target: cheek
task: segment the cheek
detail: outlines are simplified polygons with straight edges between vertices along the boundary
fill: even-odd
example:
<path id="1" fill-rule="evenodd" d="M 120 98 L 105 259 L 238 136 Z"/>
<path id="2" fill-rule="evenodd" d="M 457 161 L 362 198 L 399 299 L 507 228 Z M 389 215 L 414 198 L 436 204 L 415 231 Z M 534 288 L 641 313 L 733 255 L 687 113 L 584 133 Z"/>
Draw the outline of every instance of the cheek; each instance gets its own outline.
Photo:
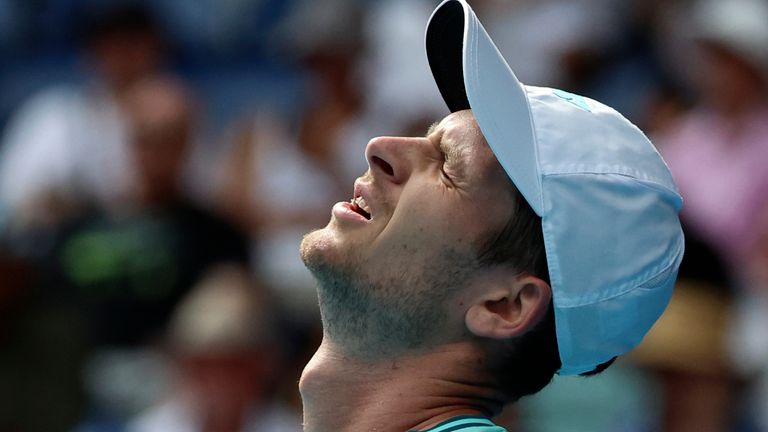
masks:
<path id="1" fill-rule="evenodd" d="M 464 222 L 463 216 L 456 206 L 443 206 L 425 203 L 418 206 L 398 209 L 382 233 L 376 240 L 371 251 L 373 257 L 386 257 L 388 261 L 397 263 L 403 266 L 422 265 L 426 262 L 437 260 L 445 251 L 451 249 L 455 254 L 468 255 L 473 254 L 473 240 L 476 233 L 471 223 Z"/>

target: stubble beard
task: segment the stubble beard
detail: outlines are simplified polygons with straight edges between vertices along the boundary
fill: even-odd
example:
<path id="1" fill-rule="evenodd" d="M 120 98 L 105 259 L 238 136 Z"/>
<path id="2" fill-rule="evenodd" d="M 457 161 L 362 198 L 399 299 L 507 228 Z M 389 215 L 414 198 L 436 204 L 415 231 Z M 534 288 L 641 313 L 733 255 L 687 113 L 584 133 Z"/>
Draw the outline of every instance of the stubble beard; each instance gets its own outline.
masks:
<path id="1" fill-rule="evenodd" d="M 426 350 L 432 345 L 439 342 L 439 336 L 447 321 L 446 307 L 451 294 L 455 293 L 466 279 L 466 268 L 448 260 L 426 260 L 420 265 L 400 266 L 396 265 L 384 266 L 388 271 L 371 274 L 375 263 L 351 250 L 340 250 L 331 248 L 321 229 L 305 236 L 301 245 L 301 255 L 305 264 L 317 280 L 319 302 L 324 336 L 348 356 L 362 360 L 371 360 L 396 357 L 405 353 Z M 402 257 L 402 262 L 417 263 L 416 257 Z"/>

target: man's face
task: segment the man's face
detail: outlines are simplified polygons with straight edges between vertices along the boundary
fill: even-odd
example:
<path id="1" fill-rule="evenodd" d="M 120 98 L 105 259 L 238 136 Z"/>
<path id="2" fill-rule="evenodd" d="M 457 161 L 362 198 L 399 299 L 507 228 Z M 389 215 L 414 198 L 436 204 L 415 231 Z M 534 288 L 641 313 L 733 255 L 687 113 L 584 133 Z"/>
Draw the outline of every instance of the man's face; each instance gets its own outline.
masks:
<path id="1" fill-rule="evenodd" d="M 498 232 L 511 216 L 514 196 L 514 188 L 485 141 L 471 112 L 467 110 L 451 114 L 445 118 L 424 137 L 381 137 L 371 140 L 365 151 L 370 170 L 355 182 L 354 201 L 337 203 L 333 208 L 331 220 L 325 228 L 308 234 L 301 244 L 302 259 L 319 281 L 319 299 L 326 337 L 350 355 L 377 358 L 430 347 L 464 334 L 463 317 L 466 308 L 461 299 L 461 290 L 483 271 L 477 260 L 478 249 L 491 233 Z"/>

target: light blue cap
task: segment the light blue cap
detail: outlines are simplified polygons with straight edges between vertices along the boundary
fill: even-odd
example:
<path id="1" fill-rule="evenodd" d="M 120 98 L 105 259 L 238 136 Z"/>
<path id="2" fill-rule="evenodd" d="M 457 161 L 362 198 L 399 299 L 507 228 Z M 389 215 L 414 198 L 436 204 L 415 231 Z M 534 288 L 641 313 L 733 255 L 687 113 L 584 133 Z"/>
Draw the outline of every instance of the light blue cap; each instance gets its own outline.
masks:
<path id="1" fill-rule="evenodd" d="M 426 48 L 433 76 L 451 112 L 471 108 L 482 132 L 498 160 L 520 192 L 542 220 L 542 227 L 553 297 L 558 346 L 562 365 L 559 375 L 572 375 L 592 371 L 596 366 L 632 349 L 640 342 L 667 306 L 683 255 L 684 239 L 678 216 L 682 201 L 667 166 L 653 145 L 640 130 L 615 110 L 596 101 L 556 89 L 526 86 L 519 82 L 465 0 L 445 0 L 433 12 L 426 33 Z"/>

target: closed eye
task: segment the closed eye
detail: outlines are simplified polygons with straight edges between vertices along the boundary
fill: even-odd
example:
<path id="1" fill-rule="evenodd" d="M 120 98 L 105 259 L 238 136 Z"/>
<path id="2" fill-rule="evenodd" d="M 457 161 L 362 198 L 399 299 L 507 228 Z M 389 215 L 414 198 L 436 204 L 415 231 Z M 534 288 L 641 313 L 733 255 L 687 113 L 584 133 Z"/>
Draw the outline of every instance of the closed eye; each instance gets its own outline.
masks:
<path id="1" fill-rule="evenodd" d="M 440 166 L 440 170 L 442 175 L 451 185 L 455 187 L 454 179 L 448 173 L 446 170 L 446 165 L 450 162 L 449 158 L 450 156 L 445 153 L 441 147 L 441 156 L 442 160 Z"/>
<path id="2" fill-rule="evenodd" d="M 443 135 L 442 131 L 437 132 L 436 129 L 438 124 L 436 121 L 430 128 L 427 134 L 427 138 L 433 143 L 435 148 L 440 156 L 440 169 L 442 177 L 448 182 L 451 187 L 455 187 L 456 186 L 453 178 L 447 173 L 445 168 L 446 164 L 451 163 L 453 159 L 453 155 L 446 149 L 443 143 Z"/>

